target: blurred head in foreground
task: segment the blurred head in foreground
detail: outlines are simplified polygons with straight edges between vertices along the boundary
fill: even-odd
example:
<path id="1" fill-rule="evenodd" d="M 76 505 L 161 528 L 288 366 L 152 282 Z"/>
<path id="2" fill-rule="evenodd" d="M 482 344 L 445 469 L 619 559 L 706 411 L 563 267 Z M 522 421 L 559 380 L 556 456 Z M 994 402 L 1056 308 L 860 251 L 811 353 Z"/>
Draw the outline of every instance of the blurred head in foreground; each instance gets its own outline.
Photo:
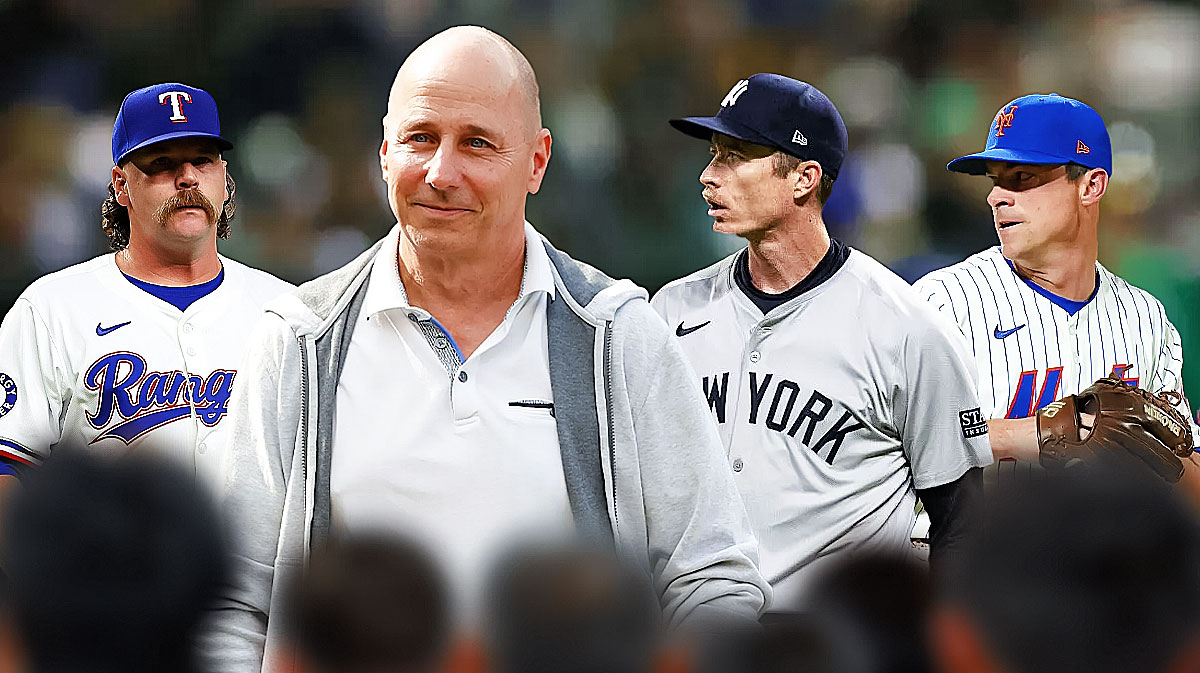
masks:
<path id="1" fill-rule="evenodd" d="M 218 514 L 193 477 L 164 461 L 136 454 L 119 459 L 101 458 L 87 452 L 60 449 L 38 469 L 28 475 L 6 505 L 3 518 L 2 563 L 8 579 L 4 594 L 2 635 L 4 664 L 39 673 L 80 672 L 131 673 L 195 670 L 194 641 L 201 614 L 213 599 L 225 573 L 225 551 Z"/>
<path id="2" fill-rule="evenodd" d="M 1137 475 L 1095 469 L 1077 478 L 1032 483 L 988 499 L 984 526 L 958 562 L 945 575 L 945 591 L 933 622 L 934 647 L 946 672 L 1064 673 L 1157 672 L 1200 670 L 1200 526 L 1193 512 L 1160 484 Z"/>
<path id="3" fill-rule="evenodd" d="M 653 592 L 643 575 L 619 562 L 612 552 L 580 546 L 533 547 L 508 557 L 493 575 L 486 616 L 486 652 L 492 673 L 649 673 L 654 667 L 661 643 L 659 625 L 660 610 Z"/>
<path id="4" fill-rule="evenodd" d="M 441 669 L 450 639 L 449 599 L 439 571 L 424 550 L 404 540 L 382 536 L 343 539 L 315 552 L 306 571 L 291 589 L 286 615 L 287 632 L 295 645 L 296 658 L 291 667 L 297 673 L 423 673 Z"/>

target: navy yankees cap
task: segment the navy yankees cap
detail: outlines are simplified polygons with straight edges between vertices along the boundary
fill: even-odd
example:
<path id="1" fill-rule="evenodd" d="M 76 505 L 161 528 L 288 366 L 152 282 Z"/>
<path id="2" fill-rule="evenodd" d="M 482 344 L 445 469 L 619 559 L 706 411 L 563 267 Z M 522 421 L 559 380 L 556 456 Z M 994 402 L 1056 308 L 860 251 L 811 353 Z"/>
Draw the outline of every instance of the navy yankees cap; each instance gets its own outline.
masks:
<path id="1" fill-rule="evenodd" d="M 1112 175 L 1112 161 L 1110 140 L 1103 120 L 1096 111 L 1081 101 L 1052 93 L 1023 95 L 1002 107 L 992 122 L 983 151 L 957 158 L 947 164 L 947 170 L 975 175 L 984 175 L 986 160 L 1029 164 L 1057 164 L 1076 163 L 1089 168 L 1103 168 Z"/>
<path id="2" fill-rule="evenodd" d="M 708 140 L 716 132 L 747 142 L 777 149 L 804 160 L 814 160 L 820 163 L 824 172 L 835 179 L 847 152 L 848 140 L 845 124 L 832 102 L 818 89 L 807 83 L 776 74 L 759 73 L 738 82 L 726 95 L 717 114 L 712 117 L 691 117 L 669 120 L 673 127 L 693 137 Z"/>
<path id="3" fill-rule="evenodd" d="M 217 107 L 214 98 L 206 91 L 178 83 L 163 83 L 136 90 L 125 97 L 115 120 L 112 136 L 112 153 L 114 164 L 118 165 L 133 151 L 160 141 L 188 137 L 205 137 L 214 139 L 223 150 L 231 149 L 233 144 L 221 136 Z"/>

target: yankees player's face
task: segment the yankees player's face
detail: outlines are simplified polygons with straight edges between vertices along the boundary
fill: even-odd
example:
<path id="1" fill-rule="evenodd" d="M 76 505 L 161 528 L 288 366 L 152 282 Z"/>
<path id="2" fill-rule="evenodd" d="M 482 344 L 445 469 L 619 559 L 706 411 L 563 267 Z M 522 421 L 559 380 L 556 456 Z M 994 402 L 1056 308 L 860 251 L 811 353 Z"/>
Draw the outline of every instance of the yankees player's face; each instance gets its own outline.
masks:
<path id="1" fill-rule="evenodd" d="M 993 180 L 993 186 L 987 197 L 1004 255 L 1014 260 L 1044 252 L 1057 245 L 1073 245 L 1080 234 L 1079 217 L 1081 196 L 1078 183 L 1068 179 L 1066 165 L 1033 165 L 1002 162 L 987 162 L 986 175 Z"/>
<path id="2" fill-rule="evenodd" d="M 698 178 L 704 187 L 702 195 L 709 205 L 708 215 L 714 218 L 713 230 L 745 237 L 769 230 L 781 221 L 792 208 L 794 180 L 776 174 L 772 148 L 750 143 L 715 133 L 710 145 L 711 161 Z"/>
<path id="3" fill-rule="evenodd" d="M 157 143 L 132 153 L 124 165 L 113 169 L 113 180 L 118 202 L 128 207 L 132 240 L 139 238 L 169 247 L 176 247 L 181 243 L 206 242 L 215 239 L 216 224 L 226 197 L 226 164 L 214 142 L 201 138 L 184 138 Z"/>
<path id="4" fill-rule="evenodd" d="M 525 196 L 538 191 L 550 153 L 550 132 L 541 127 L 519 82 L 483 62 L 446 59 L 401 75 L 391 97 L 380 156 L 383 176 L 389 187 L 389 202 L 408 240 L 421 247 L 450 249 L 462 246 L 486 246 L 492 236 L 523 236 Z"/>

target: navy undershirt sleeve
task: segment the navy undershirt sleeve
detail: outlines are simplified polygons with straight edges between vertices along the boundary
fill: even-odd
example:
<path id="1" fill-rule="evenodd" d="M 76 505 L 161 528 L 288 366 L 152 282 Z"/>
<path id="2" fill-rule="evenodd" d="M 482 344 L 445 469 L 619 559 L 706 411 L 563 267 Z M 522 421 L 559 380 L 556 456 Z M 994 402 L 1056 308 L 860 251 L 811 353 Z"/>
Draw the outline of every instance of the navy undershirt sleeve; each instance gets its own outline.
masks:
<path id="1" fill-rule="evenodd" d="M 961 548 L 965 539 L 976 526 L 977 517 L 976 512 L 981 500 L 983 487 L 983 468 L 971 468 L 957 480 L 927 489 L 917 489 L 917 493 L 930 517 L 930 565 L 934 572 L 945 559 L 955 555 Z"/>

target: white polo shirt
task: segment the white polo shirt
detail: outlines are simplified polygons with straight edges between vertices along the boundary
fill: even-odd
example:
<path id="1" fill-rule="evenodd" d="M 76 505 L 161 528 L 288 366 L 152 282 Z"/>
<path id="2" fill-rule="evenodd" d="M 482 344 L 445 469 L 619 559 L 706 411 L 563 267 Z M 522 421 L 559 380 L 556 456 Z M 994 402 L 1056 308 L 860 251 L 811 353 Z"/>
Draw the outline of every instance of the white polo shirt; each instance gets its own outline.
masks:
<path id="1" fill-rule="evenodd" d="M 380 530 L 399 532 L 425 543 L 441 562 L 461 605 L 473 613 L 485 575 L 500 554 L 521 539 L 569 534 L 574 528 L 560 456 L 548 365 L 546 307 L 555 290 L 550 263 L 539 235 L 527 222 L 525 267 L 520 295 L 501 323 L 465 361 L 447 332 L 425 311 L 409 304 L 397 268 L 398 225 L 392 229 L 377 255 L 338 386 L 331 471 L 331 516 L 335 533 Z"/>

